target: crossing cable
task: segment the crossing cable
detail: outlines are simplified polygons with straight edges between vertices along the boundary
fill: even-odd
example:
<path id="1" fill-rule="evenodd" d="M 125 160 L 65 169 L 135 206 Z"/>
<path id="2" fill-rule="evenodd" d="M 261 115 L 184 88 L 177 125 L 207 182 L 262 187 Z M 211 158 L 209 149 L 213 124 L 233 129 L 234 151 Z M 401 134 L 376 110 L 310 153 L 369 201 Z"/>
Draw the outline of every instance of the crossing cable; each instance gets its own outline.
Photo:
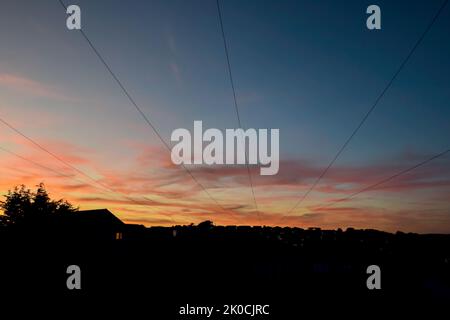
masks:
<path id="1" fill-rule="evenodd" d="M 72 165 L 68 162 L 45 147 L 27 135 L 18 129 L 1 117 L 0 118 L 0 123 L 1 123 L 34 145 L 34 146 L 48 154 L 55 159 L 69 168 L 88 179 L 101 186 L 105 189 L 116 194 L 117 192 L 101 182 Z"/>
<path id="2" fill-rule="evenodd" d="M 418 39 L 406 57 L 402 62 L 390 80 L 367 112 L 361 120 L 357 126 L 338 151 L 332 160 L 315 181 L 310 187 L 297 202 L 288 212 L 285 216 L 286 216 L 293 212 L 305 199 L 321 180 L 333 165 L 338 158 L 363 125 L 371 114 L 375 109 L 380 101 L 386 93 L 390 88 L 395 80 L 412 56 L 415 51 L 421 43 L 432 27 L 446 6 L 449 0 L 445 0 L 431 20 L 424 31 Z"/>
<path id="3" fill-rule="evenodd" d="M 81 184 L 85 184 L 86 182 L 75 177 L 69 174 L 63 173 L 50 167 L 41 164 L 31 159 L 24 157 L 19 154 L 0 146 L 0 150 L 4 152 L 14 156 L 24 161 L 31 163 L 31 164 L 40 168 L 51 172 L 59 176 L 71 179 Z M 146 197 L 142 197 L 149 202 L 149 203 L 139 201 L 132 198 L 124 194 L 117 192 L 113 193 L 118 193 L 122 195 L 126 199 L 135 203 L 138 205 L 146 206 L 150 203 L 154 203 L 154 201 Z M 89 183 L 87 184 L 100 191 L 103 195 L 107 195 L 104 189 Z M 164 214 L 171 219 L 174 224 L 176 223 L 171 215 Z"/>
<path id="4" fill-rule="evenodd" d="M 1 146 L 0 145 L 0 150 L 4 152 L 14 156 L 32 164 L 42 169 L 52 172 L 58 176 L 59 176 L 71 179 L 77 182 L 82 184 L 86 184 L 86 182 L 82 180 L 78 179 L 72 175 L 64 173 L 47 166 L 41 164 L 33 160 L 20 155 L 20 154 L 14 152 Z M 95 185 L 88 183 L 90 186 L 100 191 L 106 196 L 105 189 Z M 142 203 L 140 203 L 135 200 L 131 200 L 132 198 L 127 197 L 127 199 L 132 201 L 141 205 L 145 205 Z M 121 194 L 119 192 L 108 190 L 108 191 Z"/>
<path id="5" fill-rule="evenodd" d="M 235 87 L 232 72 L 227 43 L 223 23 L 222 14 L 220 6 L 219 0 L 216 0 L 218 14 L 221 31 L 226 59 L 229 78 L 232 91 L 235 110 L 239 127 L 243 130 L 243 126 L 242 126 L 236 95 Z M 245 136 L 243 140 L 245 151 L 245 160 L 248 177 L 254 203 L 257 214 L 260 220 L 260 215 L 255 195 L 252 177 L 249 165 L 247 161 L 249 158 L 247 149 L 245 147 Z"/>
<path id="6" fill-rule="evenodd" d="M 79 30 L 81 34 L 95 54 L 107 70 L 108 72 L 118 85 L 124 94 L 137 111 L 147 124 L 153 131 L 166 148 L 171 152 L 171 149 L 167 142 L 163 139 L 161 135 L 156 128 L 142 110 L 129 93 L 128 91 L 107 63 L 100 53 L 93 44 L 89 38 L 81 28 L 80 30 Z M 187 168 L 183 162 L 181 165 L 192 179 L 207 195 L 221 210 L 226 211 L 226 210 L 211 194 L 198 180 L 188 168 Z M 67 11 L 67 7 L 62 0 L 58 0 L 62 7 Z"/>
<path id="7" fill-rule="evenodd" d="M 429 158 L 410 167 L 388 177 L 377 182 L 347 196 L 336 200 L 329 204 L 318 208 L 315 210 L 319 210 L 333 206 L 338 203 L 348 200 L 364 192 L 367 192 L 398 177 L 416 169 L 436 159 L 444 156 L 450 152 L 450 148 L 444 151 Z"/>

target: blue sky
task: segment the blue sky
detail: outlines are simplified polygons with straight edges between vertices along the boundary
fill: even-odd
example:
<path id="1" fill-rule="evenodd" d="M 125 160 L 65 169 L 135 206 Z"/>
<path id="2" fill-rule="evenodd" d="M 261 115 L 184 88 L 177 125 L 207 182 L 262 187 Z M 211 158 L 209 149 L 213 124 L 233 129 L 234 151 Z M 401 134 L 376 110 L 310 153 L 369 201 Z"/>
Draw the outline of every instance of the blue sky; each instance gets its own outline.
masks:
<path id="1" fill-rule="evenodd" d="M 238 102 L 244 128 L 280 128 L 281 161 L 308 165 L 291 168 L 287 176 L 298 176 L 298 181 L 270 185 L 271 178 L 256 177 L 256 197 L 268 208 L 260 207 L 270 223 L 275 215 L 282 215 L 314 180 L 314 173 L 327 165 L 384 88 L 443 2 L 437 1 L 228 1 L 221 1 L 225 32 L 227 37 Z M 57 0 L 36 1 L 6 1 L 0 13 L 0 38 L 3 42 L 0 57 L 0 115 L 37 140 L 58 151 L 67 152 L 79 167 L 106 183 L 123 187 L 131 174 L 145 171 L 141 183 L 160 179 L 162 163 L 144 162 L 143 167 L 136 164 L 137 159 L 145 159 L 143 145 L 159 155 L 163 164 L 170 156 L 139 116 L 79 33 L 65 29 L 65 14 Z M 203 120 L 204 126 L 224 129 L 238 127 L 229 81 L 215 0 L 168 1 L 74 1 L 66 4 L 78 4 L 82 11 L 82 28 L 167 142 L 175 128 L 192 128 L 194 120 Z M 364 177 L 364 170 L 378 168 L 381 172 L 366 178 L 368 183 L 433 154 L 448 148 L 450 133 L 450 78 L 450 42 L 450 9 L 446 8 L 368 120 L 336 163 L 323 185 L 363 187 L 365 181 L 350 182 L 333 180 L 350 167 Z M 231 205 L 246 205 L 240 212 L 244 223 L 252 213 L 250 192 L 238 169 L 228 177 L 199 175 L 206 186 L 211 186 L 215 197 Z M 2 145 L 65 170 L 46 155 L 33 151 L 7 128 L 2 128 Z M 411 193 L 396 193 L 390 203 L 364 204 L 360 211 L 405 209 L 399 204 L 410 200 Z M 382 30 L 370 31 L 365 27 L 366 7 L 371 4 L 380 5 L 382 17 Z M 448 185 L 416 190 L 427 206 L 433 198 L 449 192 Z M 83 203 L 84 196 L 61 189 L 62 181 L 49 180 L 61 196 Z M 449 201 L 440 200 L 436 204 L 450 231 Z M 201 219 L 212 212 L 202 207 L 200 218 L 194 213 L 180 217 L 180 222 Z M 311 195 L 311 203 L 340 195 L 317 191 Z M 139 215 L 147 225 L 158 222 L 149 220 L 162 206 L 148 213 L 142 207 Z M 450 179 L 448 170 L 437 169 L 426 179 Z M 18 183 L 25 177 L 4 171 L 5 182 Z M 139 197 L 141 188 L 137 185 L 123 191 Z M 130 209 L 125 218 L 134 218 L 130 205 L 125 203 L 116 210 Z M 32 184 L 47 175 L 42 174 L 26 176 Z M 169 209 L 176 216 L 187 204 L 183 203 Z M 369 215 L 363 226 L 380 226 Z M 384 228 L 404 227 L 401 219 Z M 206 199 L 192 194 L 190 201 L 201 203 Z M 160 201 L 174 202 L 168 195 L 162 193 Z M 299 215 L 312 212 L 312 207 L 299 209 Z M 172 181 L 174 189 L 187 181 Z M 90 201 L 92 207 L 109 203 Z M 448 161 L 440 160 L 439 164 L 448 169 Z M 236 194 L 224 187 L 235 186 Z M 151 187 L 146 194 L 153 195 Z"/>

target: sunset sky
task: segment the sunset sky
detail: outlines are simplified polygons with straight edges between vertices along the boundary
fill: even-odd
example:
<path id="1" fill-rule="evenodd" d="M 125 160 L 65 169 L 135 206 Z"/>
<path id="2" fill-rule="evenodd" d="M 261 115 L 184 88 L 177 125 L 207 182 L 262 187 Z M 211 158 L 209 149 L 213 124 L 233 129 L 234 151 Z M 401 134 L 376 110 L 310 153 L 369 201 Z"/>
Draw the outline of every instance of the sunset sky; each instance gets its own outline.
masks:
<path id="1" fill-rule="evenodd" d="M 443 1 L 252 1 L 222 0 L 222 13 L 243 128 L 280 128 L 280 172 L 273 176 L 259 176 L 259 168 L 252 169 L 255 196 L 258 206 L 256 211 L 245 166 L 210 167 L 190 166 L 191 172 L 223 208 L 213 202 L 181 167 L 173 165 L 168 151 L 125 96 L 79 32 L 66 30 L 65 11 L 57 0 L 30 1 L 3 0 L 0 12 L 0 118 L 79 170 L 98 180 L 98 184 L 58 161 L 0 121 L 0 192 L 4 194 L 19 183 L 32 187 L 43 181 L 53 198 L 66 198 L 81 209 L 108 208 L 125 222 L 152 225 L 188 224 L 210 219 L 219 224 L 256 224 L 330 228 L 349 227 L 420 232 L 450 232 L 450 154 L 357 197 L 326 208 L 321 207 L 411 166 L 450 147 L 450 7 L 446 8 L 364 125 L 320 183 L 289 216 L 284 217 L 325 168 L 385 87 L 441 5 Z M 192 130 L 194 120 L 202 120 L 205 128 L 238 128 L 215 0 L 115 1 L 64 1 L 65 5 L 78 4 L 82 12 L 82 29 L 168 144 L 173 130 L 181 128 Z M 382 30 L 370 31 L 366 28 L 366 7 L 374 2 L 382 8 Z"/>

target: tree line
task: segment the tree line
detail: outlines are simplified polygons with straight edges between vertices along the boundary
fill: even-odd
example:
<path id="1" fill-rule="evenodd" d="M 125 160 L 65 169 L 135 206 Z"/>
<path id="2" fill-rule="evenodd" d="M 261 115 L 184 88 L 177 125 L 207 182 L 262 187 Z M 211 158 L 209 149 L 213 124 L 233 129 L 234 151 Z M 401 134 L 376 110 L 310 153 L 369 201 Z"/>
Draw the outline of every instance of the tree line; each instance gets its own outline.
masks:
<path id="1" fill-rule="evenodd" d="M 36 186 L 37 188 L 35 192 L 23 185 L 16 186 L 5 195 L 4 194 L 5 200 L 0 202 L 0 209 L 3 213 L 0 213 L 0 226 L 24 225 L 25 224 L 39 222 L 58 215 L 66 215 L 78 211 L 78 208 L 73 206 L 73 205 L 64 199 L 54 200 L 51 199 L 43 183 L 41 183 Z"/>

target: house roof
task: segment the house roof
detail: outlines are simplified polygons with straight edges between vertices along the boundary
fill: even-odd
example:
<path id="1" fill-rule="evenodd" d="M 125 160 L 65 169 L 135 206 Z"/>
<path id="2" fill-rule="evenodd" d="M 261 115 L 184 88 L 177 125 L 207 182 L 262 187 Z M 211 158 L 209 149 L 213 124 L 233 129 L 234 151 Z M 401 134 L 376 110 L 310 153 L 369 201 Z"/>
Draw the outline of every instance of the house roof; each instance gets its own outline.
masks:
<path id="1" fill-rule="evenodd" d="M 106 209 L 97 209 L 93 210 L 85 210 L 79 211 L 75 214 L 83 223 L 87 223 L 91 225 L 104 226 L 123 226 L 124 224 L 120 219 L 113 214 L 113 213 Z"/>

